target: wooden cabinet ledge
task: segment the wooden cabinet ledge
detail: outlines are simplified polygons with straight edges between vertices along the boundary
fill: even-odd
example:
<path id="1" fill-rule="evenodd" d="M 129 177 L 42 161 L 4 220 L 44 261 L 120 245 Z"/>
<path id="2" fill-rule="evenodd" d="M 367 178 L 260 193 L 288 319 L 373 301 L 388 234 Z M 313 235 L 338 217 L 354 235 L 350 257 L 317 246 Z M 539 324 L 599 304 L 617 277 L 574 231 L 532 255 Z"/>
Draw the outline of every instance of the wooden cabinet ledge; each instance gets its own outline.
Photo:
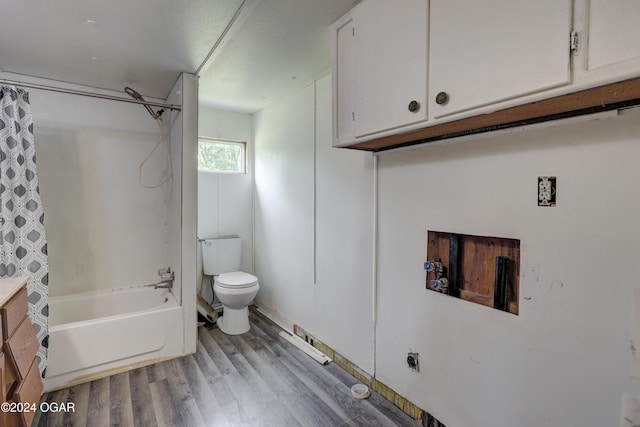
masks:
<path id="1" fill-rule="evenodd" d="M 376 152 L 408 146 L 444 140 L 464 136 L 523 126 L 532 124 L 631 107 L 640 105 L 640 78 L 635 78 L 576 92 L 501 110 L 491 113 L 467 118 L 436 125 L 397 135 L 389 136 L 351 145 L 344 148 L 349 148 Z"/>

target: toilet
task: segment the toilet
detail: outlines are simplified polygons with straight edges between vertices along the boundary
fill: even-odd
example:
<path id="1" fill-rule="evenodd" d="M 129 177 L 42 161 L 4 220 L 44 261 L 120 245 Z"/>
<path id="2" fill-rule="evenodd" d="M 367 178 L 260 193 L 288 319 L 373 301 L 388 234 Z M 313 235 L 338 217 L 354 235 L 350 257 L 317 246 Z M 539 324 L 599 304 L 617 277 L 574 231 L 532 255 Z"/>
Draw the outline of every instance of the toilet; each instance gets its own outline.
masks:
<path id="1" fill-rule="evenodd" d="M 253 275 L 240 271 L 241 257 L 241 239 L 237 237 L 223 237 L 219 238 L 204 239 L 202 243 L 202 251 L 204 274 L 215 277 L 214 286 L 214 292 L 223 307 L 223 316 L 218 318 L 217 325 L 222 332 L 229 335 L 238 335 L 248 332 L 250 328 L 248 306 L 256 295 L 259 289 L 258 279 Z"/>

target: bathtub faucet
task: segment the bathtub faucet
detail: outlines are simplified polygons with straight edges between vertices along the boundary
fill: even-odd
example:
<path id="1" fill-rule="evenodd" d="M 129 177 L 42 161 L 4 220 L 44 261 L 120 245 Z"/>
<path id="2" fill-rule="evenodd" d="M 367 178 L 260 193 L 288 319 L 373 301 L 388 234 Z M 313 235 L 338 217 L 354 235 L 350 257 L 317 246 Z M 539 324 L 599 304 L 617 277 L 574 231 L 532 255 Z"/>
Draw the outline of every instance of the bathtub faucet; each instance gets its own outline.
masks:
<path id="1" fill-rule="evenodd" d="M 154 289 L 171 289 L 173 285 L 173 281 L 167 281 L 165 282 L 161 282 L 154 285 Z"/>
<path id="2" fill-rule="evenodd" d="M 175 275 L 173 271 L 169 267 L 165 269 L 159 269 L 158 274 L 160 275 L 161 281 L 153 285 L 154 289 L 167 288 L 172 288 L 174 279 L 175 279 Z"/>

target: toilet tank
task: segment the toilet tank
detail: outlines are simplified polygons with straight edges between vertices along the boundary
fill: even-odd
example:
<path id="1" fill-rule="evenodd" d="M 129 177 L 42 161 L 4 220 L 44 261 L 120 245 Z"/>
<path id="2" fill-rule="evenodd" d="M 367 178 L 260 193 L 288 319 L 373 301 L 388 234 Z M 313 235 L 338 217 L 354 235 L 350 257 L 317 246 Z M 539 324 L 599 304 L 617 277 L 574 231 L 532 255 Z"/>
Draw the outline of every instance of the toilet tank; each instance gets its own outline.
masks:
<path id="1" fill-rule="evenodd" d="M 221 237 L 219 238 L 204 239 L 202 243 L 202 251 L 204 274 L 212 276 L 230 272 L 240 271 L 241 259 L 241 239 L 238 237 Z"/>

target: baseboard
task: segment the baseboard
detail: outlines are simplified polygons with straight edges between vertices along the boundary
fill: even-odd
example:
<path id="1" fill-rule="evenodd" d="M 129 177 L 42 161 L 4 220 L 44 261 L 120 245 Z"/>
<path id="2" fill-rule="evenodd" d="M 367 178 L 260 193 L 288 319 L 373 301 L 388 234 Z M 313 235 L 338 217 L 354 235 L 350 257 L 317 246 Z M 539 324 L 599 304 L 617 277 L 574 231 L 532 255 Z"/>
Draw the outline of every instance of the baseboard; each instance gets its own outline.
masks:
<path id="1" fill-rule="evenodd" d="M 295 325 L 293 321 L 285 316 L 273 307 L 256 298 L 254 301 L 254 305 L 256 309 L 283 329 L 291 333 L 293 333 Z"/>

